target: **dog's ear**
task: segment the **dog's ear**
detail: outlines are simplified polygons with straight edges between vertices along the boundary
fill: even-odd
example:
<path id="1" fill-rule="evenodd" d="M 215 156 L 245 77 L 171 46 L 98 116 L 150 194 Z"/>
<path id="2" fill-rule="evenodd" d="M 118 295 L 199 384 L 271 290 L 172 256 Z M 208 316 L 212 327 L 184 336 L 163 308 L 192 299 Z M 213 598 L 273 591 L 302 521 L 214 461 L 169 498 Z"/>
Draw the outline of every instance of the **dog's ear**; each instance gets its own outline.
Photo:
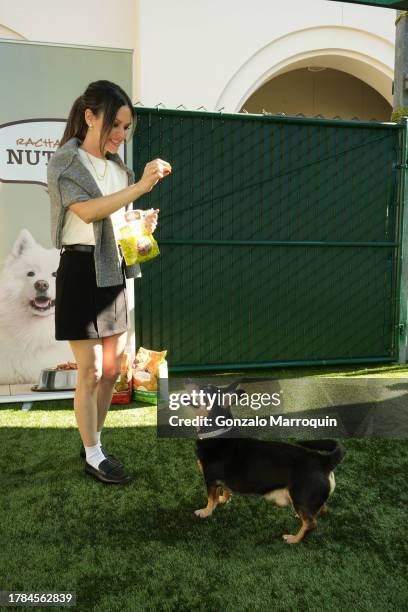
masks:
<path id="1" fill-rule="evenodd" d="M 21 256 L 25 250 L 31 247 L 36 245 L 36 242 L 30 232 L 26 229 L 22 229 L 19 234 L 12 248 L 11 253 L 11 257 L 17 258 Z"/>
<path id="2" fill-rule="evenodd" d="M 241 380 L 239 380 L 232 382 L 228 387 L 224 387 L 222 390 L 223 393 L 228 393 L 235 392 L 238 388 L 241 383 Z"/>
<path id="3" fill-rule="evenodd" d="M 191 380 L 192 379 L 188 379 L 185 381 L 184 388 L 185 392 L 190 393 L 191 395 L 192 391 L 200 392 L 200 386 L 196 383 Z"/>
<path id="4" fill-rule="evenodd" d="M 191 383 L 188 379 L 184 385 L 184 391 L 188 394 L 190 395 L 190 399 L 189 406 L 192 408 L 196 409 L 201 407 L 196 400 L 194 402 L 191 396 L 193 392 L 199 393 L 200 389 L 199 385 L 191 381 Z"/>

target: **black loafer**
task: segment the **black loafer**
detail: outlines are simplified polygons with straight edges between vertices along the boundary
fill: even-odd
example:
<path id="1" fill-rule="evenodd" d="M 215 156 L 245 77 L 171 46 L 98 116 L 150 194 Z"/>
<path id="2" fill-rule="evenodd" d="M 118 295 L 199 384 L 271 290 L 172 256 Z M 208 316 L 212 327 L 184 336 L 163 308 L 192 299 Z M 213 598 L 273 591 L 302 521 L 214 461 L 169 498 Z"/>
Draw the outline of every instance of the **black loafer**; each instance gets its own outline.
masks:
<path id="1" fill-rule="evenodd" d="M 114 455 L 107 453 L 103 447 L 101 447 L 101 450 L 105 458 L 109 459 L 115 464 L 119 466 L 123 467 L 123 463 L 117 458 Z M 83 443 L 81 446 L 80 452 L 80 456 L 82 459 L 86 459 L 86 453 Z"/>
<path id="2" fill-rule="evenodd" d="M 86 462 L 85 465 L 85 472 L 93 477 L 97 480 L 107 484 L 119 484 L 124 485 L 131 481 L 131 477 L 125 473 L 123 466 L 119 466 L 111 462 L 111 460 L 107 458 L 101 462 L 97 468 L 95 468 Z"/>

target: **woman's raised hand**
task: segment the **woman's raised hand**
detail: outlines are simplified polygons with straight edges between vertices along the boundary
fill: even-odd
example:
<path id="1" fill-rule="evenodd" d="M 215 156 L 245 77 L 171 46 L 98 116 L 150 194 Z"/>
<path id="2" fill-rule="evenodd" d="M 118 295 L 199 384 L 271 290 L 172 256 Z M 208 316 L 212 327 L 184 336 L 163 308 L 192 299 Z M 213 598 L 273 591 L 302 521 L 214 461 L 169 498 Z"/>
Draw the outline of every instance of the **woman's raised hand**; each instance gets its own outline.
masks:
<path id="1" fill-rule="evenodd" d="M 139 183 L 145 193 L 150 192 L 157 182 L 165 176 L 171 173 L 172 169 L 170 164 L 163 160 L 159 159 L 155 159 L 147 163 L 144 169 L 144 171 Z"/>

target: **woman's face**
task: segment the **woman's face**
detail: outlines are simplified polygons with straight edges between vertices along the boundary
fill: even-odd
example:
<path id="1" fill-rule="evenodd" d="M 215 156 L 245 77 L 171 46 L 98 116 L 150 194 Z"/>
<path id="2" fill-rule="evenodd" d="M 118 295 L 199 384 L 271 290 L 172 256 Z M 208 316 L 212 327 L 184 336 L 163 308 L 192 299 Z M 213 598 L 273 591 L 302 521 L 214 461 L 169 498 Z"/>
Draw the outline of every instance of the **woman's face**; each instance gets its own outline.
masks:
<path id="1" fill-rule="evenodd" d="M 104 156 L 108 152 L 113 154 L 117 153 L 120 146 L 124 141 L 132 124 L 132 116 L 131 111 L 127 105 L 123 105 L 118 111 L 112 128 L 108 136 L 103 152 Z M 96 116 L 91 113 L 92 117 L 88 124 L 90 123 L 94 126 L 91 131 L 95 144 L 99 145 L 104 116 L 101 112 L 99 116 Z"/>

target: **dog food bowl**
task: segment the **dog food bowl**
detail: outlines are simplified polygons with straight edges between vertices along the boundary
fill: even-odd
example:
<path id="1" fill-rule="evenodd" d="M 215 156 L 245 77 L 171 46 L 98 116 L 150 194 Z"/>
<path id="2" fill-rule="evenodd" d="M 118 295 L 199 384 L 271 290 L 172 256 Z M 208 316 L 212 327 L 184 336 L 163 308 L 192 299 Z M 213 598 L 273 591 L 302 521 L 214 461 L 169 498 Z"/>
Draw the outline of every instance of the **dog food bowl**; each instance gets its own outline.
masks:
<path id="1" fill-rule="evenodd" d="M 41 370 L 39 384 L 32 388 L 34 389 L 32 390 L 41 391 L 75 390 L 77 381 L 77 370 L 59 370 L 51 368 Z"/>

